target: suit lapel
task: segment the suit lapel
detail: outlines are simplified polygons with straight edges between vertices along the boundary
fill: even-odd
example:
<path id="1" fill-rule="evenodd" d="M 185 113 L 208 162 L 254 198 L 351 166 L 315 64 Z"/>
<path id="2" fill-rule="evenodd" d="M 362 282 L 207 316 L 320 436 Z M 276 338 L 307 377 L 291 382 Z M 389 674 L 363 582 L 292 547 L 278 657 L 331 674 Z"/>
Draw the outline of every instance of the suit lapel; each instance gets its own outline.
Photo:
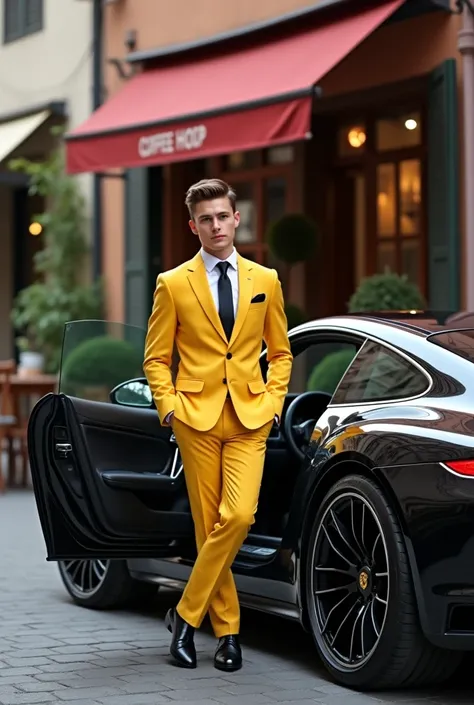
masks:
<path id="1" fill-rule="evenodd" d="M 239 334 L 241 330 L 249 309 L 253 291 L 254 281 L 253 279 L 252 264 L 248 262 L 238 255 L 238 271 L 239 293 L 237 313 L 229 345 L 233 343 Z"/>
<path id="2" fill-rule="evenodd" d="M 193 290 L 205 314 L 219 335 L 227 342 L 226 336 L 217 310 L 211 293 L 203 260 L 199 253 L 191 261 L 189 267 L 188 279 Z"/>

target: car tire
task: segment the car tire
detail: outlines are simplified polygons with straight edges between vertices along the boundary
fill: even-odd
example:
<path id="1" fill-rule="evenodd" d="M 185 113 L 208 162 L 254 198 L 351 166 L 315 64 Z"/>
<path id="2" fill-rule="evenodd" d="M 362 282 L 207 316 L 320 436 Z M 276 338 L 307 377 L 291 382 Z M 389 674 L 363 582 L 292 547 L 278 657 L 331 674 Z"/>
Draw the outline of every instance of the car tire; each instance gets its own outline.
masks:
<path id="1" fill-rule="evenodd" d="M 421 630 L 408 558 L 400 525 L 384 494 L 376 483 L 362 476 L 352 475 L 337 482 L 325 496 L 319 508 L 309 538 L 306 562 L 306 602 L 311 630 L 320 656 L 326 668 L 338 683 L 349 688 L 367 691 L 386 688 L 415 687 L 439 684 L 449 679 L 462 660 L 462 653 L 439 649 L 428 642 Z"/>
<path id="2" fill-rule="evenodd" d="M 157 593 L 159 587 L 154 584 L 137 581 L 130 576 L 126 561 L 122 560 L 70 560 L 58 562 L 59 573 L 66 589 L 76 604 L 87 608 L 100 610 L 115 609 L 151 600 Z"/>

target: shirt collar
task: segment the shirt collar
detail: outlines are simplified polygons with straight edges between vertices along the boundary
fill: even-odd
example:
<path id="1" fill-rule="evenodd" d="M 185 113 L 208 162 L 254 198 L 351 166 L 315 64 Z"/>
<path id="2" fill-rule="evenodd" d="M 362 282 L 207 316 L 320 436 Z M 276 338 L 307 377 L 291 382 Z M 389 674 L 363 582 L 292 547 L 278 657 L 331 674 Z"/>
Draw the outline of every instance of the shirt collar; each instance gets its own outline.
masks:
<path id="1" fill-rule="evenodd" d="M 219 262 L 224 261 L 228 262 L 234 270 L 237 270 L 237 252 L 235 247 L 229 257 L 225 260 L 222 260 L 206 252 L 202 247 L 200 253 L 204 262 L 205 268 L 209 274 L 216 266 Z"/>

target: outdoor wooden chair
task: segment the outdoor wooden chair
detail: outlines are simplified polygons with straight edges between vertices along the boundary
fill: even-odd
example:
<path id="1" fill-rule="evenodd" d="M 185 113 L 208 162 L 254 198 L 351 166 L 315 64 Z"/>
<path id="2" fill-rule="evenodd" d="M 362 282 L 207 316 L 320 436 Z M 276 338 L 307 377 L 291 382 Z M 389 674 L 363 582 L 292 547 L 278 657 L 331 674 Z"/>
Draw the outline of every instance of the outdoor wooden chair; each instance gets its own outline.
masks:
<path id="1" fill-rule="evenodd" d="M 16 418 L 13 412 L 13 405 L 11 389 L 11 377 L 16 371 L 16 363 L 14 359 L 0 361 L 0 454 L 6 449 L 7 455 L 7 460 L 8 474 L 10 477 L 12 464 L 14 462 L 11 432 L 14 428 L 16 424 Z M 4 493 L 6 489 L 6 481 L 2 466 L 0 461 L 0 493 Z"/>

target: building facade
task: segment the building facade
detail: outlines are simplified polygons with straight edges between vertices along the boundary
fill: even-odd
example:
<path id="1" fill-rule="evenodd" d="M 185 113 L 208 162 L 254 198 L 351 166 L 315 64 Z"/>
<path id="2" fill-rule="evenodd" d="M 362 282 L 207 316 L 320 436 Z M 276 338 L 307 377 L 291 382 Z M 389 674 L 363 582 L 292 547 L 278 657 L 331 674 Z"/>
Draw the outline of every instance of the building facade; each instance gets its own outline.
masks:
<path id="1" fill-rule="evenodd" d="M 8 169 L 8 159 L 20 157 L 38 160 L 46 158 L 54 143 L 50 130 L 53 125 L 64 125 L 66 129 L 76 127 L 91 113 L 92 45 L 91 41 L 92 11 L 90 3 L 75 0 L 0 0 L 0 246 L 2 254 L 0 261 L 0 357 L 7 358 L 13 356 L 14 346 L 10 317 L 12 301 L 17 292 L 33 281 L 32 259 L 35 252 L 42 247 L 42 235 L 30 234 L 29 227 L 32 217 L 44 208 L 43 199 L 28 197 L 26 181 Z M 89 212 L 91 203 L 91 176 L 86 174 L 79 177 Z"/>
<path id="2" fill-rule="evenodd" d="M 458 309 L 466 304 L 465 267 L 461 265 L 466 247 L 464 183 L 463 57 L 458 48 L 463 19 L 455 4 L 445 0 L 266 0 L 231 3 L 203 0 L 198 15 L 189 0 L 177 0 L 164 11 L 152 0 L 112 0 L 105 5 L 103 17 L 105 104 L 68 142 L 71 172 L 93 171 L 102 173 L 102 263 L 107 284 L 109 318 L 145 326 L 157 274 L 193 255 L 199 245 L 188 227 L 183 195 L 190 183 L 205 176 L 220 176 L 236 187 L 243 222 L 237 234 L 238 249 L 248 258 L 281 269 L 270 253 L 266 237 L 268 225 L 284 213 L 305 213 L 317 224 L 320 240 L 311 260 L 292 267 L 290 297 L 309 317 L 346 312 L 348 299 L 364 276 L 389 270 L 405 274 L 418 285 L 433 309 Z M 254 137 L 264 122 L 268 136 Z M 254 134 L 252 149 L 244 135 Z M 240 122 L 230 119 L 240 113 Z"/>

